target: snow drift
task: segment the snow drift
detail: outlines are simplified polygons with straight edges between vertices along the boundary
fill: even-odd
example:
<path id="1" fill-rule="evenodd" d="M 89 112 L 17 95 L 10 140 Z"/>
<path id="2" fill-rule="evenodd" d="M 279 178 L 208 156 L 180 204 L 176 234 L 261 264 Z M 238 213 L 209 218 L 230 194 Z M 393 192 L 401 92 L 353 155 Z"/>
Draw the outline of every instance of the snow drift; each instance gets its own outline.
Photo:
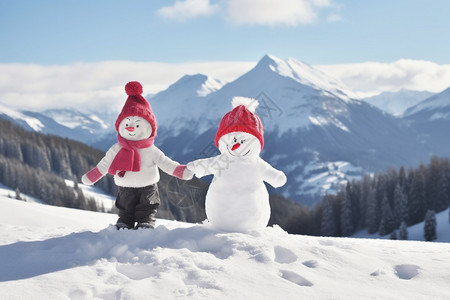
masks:
<path id="1" fill-rule="evenodd" d="M 118 231 L 111 224 L 117 216 L 23 202 L 0 196 L 0 292 L 3 297 L 14 299 L 171 299 L 181 298 L 202 299 L 397 299 L 448 299 L 450 274 L 447 265 L 450 258 L 450 245 L 446 243 L 427 243 L 423 242 L 314 237 L 289 235 L 277 226 L 249 234 L 217 232 L 206 226 L 159 220 L 156 230 Z"/>

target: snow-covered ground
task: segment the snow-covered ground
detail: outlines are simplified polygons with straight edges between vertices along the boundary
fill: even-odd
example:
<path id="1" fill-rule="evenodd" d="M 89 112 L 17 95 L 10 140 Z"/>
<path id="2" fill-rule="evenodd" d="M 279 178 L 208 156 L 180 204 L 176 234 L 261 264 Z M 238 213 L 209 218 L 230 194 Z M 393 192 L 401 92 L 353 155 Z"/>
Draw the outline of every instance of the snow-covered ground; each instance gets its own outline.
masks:
<path id="1" fill-rule="evenodd" d="M 268 228 L 264 231 L 247 234 L 217 232 L 205 225 L 158 220 L 156 230 L 118 231 L 110 224 L 115 222 L 117 216 L 19 201 L 0 195 L 0 294 L 3 299 L 248 299 L 450 299 L 450 271 L 448 265 L 450 258 L 450 244 L 410 241 L 313 237 L 288 234 L 278 227 Z"/>

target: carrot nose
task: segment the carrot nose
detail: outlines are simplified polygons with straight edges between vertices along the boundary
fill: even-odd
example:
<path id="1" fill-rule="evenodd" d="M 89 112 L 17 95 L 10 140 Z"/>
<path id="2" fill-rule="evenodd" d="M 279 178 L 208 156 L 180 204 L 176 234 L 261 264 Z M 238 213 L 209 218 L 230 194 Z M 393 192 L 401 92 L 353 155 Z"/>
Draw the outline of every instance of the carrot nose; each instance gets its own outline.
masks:
<path id="1" fill-rule="evenodd" d="M 231 150 L 233 151 L 239 148 L 241 144 L 239 143 L 237 143 L 233 145 Z"/>
<path id="2" fill-rule="evenodd" d="M 126 127 L 125 129 L 131 132 L 135 131 L 134 130 L 134 127 Z"/>

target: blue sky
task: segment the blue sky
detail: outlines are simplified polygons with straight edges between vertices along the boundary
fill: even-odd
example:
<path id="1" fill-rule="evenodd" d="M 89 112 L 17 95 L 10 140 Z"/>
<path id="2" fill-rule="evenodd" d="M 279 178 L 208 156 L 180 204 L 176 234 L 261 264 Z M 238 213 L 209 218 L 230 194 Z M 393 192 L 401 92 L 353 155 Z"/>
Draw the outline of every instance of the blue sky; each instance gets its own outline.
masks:
<path id="1" fill-rule="evenodd" d="M 450 1 L 444 0 L 283 0 L 279 1 L 259 0 L 154 0 L 150 1 L 138 0 L 73 0 L 0 0 L 0 63 L 33 63 L 46 65 L 115 60 L 138 61 L 153 61 L 171 63 L 197 61 L 258 61 L 264 54 L 269 53 L 281 58 L 294 57 L 314 65 L 355 63 L 373 61 L 386 63 L 402 59 L 426 60 L 440 64 L 450 64 L 450 17 Z"/>

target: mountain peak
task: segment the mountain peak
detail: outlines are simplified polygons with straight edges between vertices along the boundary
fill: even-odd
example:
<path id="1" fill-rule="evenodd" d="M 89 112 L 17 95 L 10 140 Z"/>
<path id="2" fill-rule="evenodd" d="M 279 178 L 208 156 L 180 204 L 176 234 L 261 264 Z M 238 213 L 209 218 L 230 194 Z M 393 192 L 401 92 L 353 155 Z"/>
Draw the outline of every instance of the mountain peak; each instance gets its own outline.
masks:
<path id="1" fill-rule="evenodd" d="M 254 69 L 259 70 L 263 72 L 268 71 L 273 72 L 281 76 L 290 78 L 304 85 L 309 86 L 315 89 L 331 92 L 344 99 L 349 99 L 353 93 L 348 90 L 342 83 L 319 70 L 306 63 L 296 59 L 290 58 L 283 60 L 272 55 L 265 54 Z"/>
<path id="2" fill-rule="evenodd" d="M 192 75 L 188 74 L 183 76 L 169 87 L 169 89 L 175 89 L 181 86 L 199 86 L 206 82 L 208 78 L 209 77 L 203 74 L 194 74 Z"/>
<path id="3" fill-rule="evenodd" d="M 194 97 L 198 96 L 202 97 L 221 88 L 224 84 L 220 81 L 212 78 L 206 75 L 202 74 L 196 74 L 192 75 L 185 75 L 182 77 L 168 88 L 167 91 L 175 92 L 181 89 L 185 94 L 184 98 L 190 97 Z"/>
<path id="4" fill-rule="evenodd" d="M 196 74 L 192 75 L 185 75 L 179 79 L 179 80 L 169 87 L 169 89 L 176 89 L 180 88 L 187 89 L 191 91 L 191 96 L 198 96 L 203 97 L 219 89 L 223 86 L 223 83 L 220 81 L 203 74 Z"/>
<path id="5" fill-rule="evenodd" d="M 284 63 L 282 62 L 284 61 L 272 55 L 268 54 L 266 54 L 260 59 L 257 65 L 258 66 L 272 66 L 276 65 L 280 63 Z"/>

